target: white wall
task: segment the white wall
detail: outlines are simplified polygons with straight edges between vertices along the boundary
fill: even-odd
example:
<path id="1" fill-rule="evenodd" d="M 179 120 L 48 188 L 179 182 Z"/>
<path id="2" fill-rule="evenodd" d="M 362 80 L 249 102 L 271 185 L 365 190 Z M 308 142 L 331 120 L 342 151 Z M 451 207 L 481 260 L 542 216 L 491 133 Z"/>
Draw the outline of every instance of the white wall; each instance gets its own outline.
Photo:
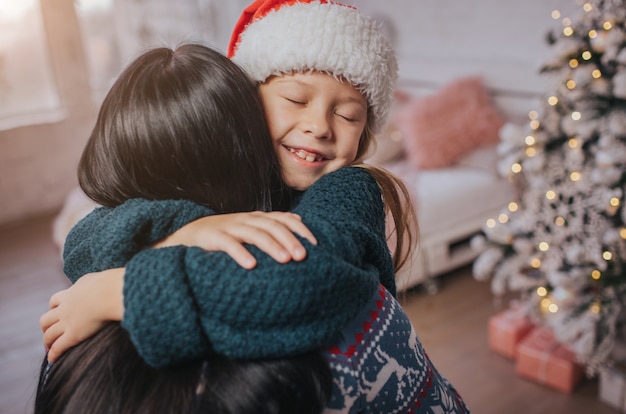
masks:
<path id="1" fill-rule="evenodd" d="M 85 60 L 77 24 L 73 10 L 73 0 L 44 0 L 42 5 L 49 46 L 50 57 L 65 117 L 59 122 L 17 128 L 0 132 L 0 223 L 11 222 L 47 212 L 58 208 L 68 190 L 74 185 L 75 165 L 92 123 L 94 109 L 91 103 Z"/>
<path id="2" fill-rule="evenodd" d="M 579 9 L 575 0 L 478 0 L 474 1 L 452 0 L 352 0 L 354 4 L 363 12 L 379 20 L 383 25 L 390 24 L 400 65 L 400 86 L 422 94 L 427 93 L 458 77 L 470 75 L 481 75 L 492 91 L 500 108 L 510 119 L 517 120 L 526 116 L 534 98 L 541 94 L 546 82 L 539 76 L 538 69 L 541 64 L 551 53 L 545 39 L 548 30 L 561 27 L 560 21 L 554 21 L 551 17 L 552 10 L 557 9 L 565 16 L 575 17 Z"/>
<path id="3" fill-rule="evenodd" d="M 410 0 L 351 0 L 361 11 L 387 23 L 391 33 L 395 33 L 395 44 L 400 64 L 400 86 L 417 93 L 428 93 L 458 76 L 482 74 L 503 112 L 512 119 L 520 119 L 532 106 L 532 100 L 542 92 L 543 84 L 537 73 L 538 65 L 550 54 L 544 39 L 548 29 L 560 25 L 549 17 L 551 10 L 557 8 L 567 15 L 578 9 L 573 0 Z M 44 0 L 42 4 L 53 66 L 66 118 L 59 122 L 0 131 L 0 224 L 22 220 L 59 209 L 68 191 L 76 185 L 75 171 L 78 158 L 93 124 L 96 109 L 90 98 L 87 69 L 78 25 L 73 9 L 73 0 Z M 200 2 L 207 16 L 205 39 L 213 39 L 213 45 L 224 50 L 238 13 L 249 1 L 245 0 L 186 0 Z M 165 2 L 173 8 L 182 7 L 180 2 Z"/>

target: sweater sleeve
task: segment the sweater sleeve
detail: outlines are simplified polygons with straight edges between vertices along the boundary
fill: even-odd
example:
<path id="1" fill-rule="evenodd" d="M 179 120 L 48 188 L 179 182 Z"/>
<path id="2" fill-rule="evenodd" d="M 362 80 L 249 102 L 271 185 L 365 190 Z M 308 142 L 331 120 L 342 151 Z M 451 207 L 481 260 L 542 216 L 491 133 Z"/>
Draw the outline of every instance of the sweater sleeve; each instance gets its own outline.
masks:
<path id="1" fill-rule="evenodd" d="M 319 244 L 329 251 L 359 267 L 372 266 L 378 270 L 380 281 L 392 295 L 396 296 L 395 274 L 391 256 L 386 239 L 384 202 L 377 183 L 371 174 L 361 167 L 345 167 L 321 178 L 304 194 L 300 203 L 292 211 L 302 216 L 303 221 L 316 236 Z"/>
<path id="2" fill-rule="evenodd" d="M 307 250 L 306 261 L 279 264 L 253 246 L 248 247 L 259 263 L 252 271 L 240 267 L 226 254 L 181 246 L 165 249 L 143 250 L 127 264 L 124 287 L 125 314 L 123 322 L 143 358 L 152 366 L 162 366 L 205 355 L 210 351 L 207 342 L 219 353 L 236 358 L 278 357 L 297 353 L 320 346 L 357 314 L 375 291 L 380 279 L 393 280 L 393 267 L 385 238 L 384 212 L 380 191 L 374 179 L 363 169 L 351 167 L 324 176 L 306 192 L 295 210 L 319 241 L 314 246 L 301 238 Z"/>
<path id="3" fill-rule="evenodd" d="M 63 251 L 64 271 L 72 283 L 85 274 L 123 266 L 139 251 L 161 240 L 187 223 L 196 219 L 214 213 L 209 209 L 198 205 L 192 202 L 183 200 L 173 200 L 151 201 L 143 199 L 132 199 L 115 208 L 99 207 L 76 224 L 69 233 L 66 239 Z"/>

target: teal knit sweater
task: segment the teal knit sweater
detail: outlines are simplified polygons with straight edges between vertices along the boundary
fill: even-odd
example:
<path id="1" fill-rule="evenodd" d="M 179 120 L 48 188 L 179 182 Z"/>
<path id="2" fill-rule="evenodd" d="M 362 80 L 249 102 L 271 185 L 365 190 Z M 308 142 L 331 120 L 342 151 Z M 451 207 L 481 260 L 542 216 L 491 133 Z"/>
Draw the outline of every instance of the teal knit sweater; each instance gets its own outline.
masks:
<path id="1" fill-rule="evenodd" d="M 209 355 L 214 351 L 235 358 L 262 358 L 286 356 L 319 347 L 356 315 L 369 300 L 380 282 L 395 295 L 394 271 L 386 241 L 384 208 L 379 187 L 371 175 L 362 168 L 347 167 L 323 177 L 304 193 L 294 211 L 318 239 L 318 245 L 313 245 L 300 238 L 308 252 L 305 261 L 279 264 L 254 246 L 247 246 L 259 263 L 252 271 L 241 268 L 226 253 L 205 251 L 199 248 L 180 246 L 157 249 L 144 249 L 191 221 L 214 212 L 187 201 L 177 200 L 161 201 L 131 200 L 114 209 L 100 207 L 76 225 L 68 236 L 64 250 L 65 272 L 73 282 L 86 273 L 125 265 L 123 326 L 128 330 L 139 352 L 150 365 L 158 367 Z"/>

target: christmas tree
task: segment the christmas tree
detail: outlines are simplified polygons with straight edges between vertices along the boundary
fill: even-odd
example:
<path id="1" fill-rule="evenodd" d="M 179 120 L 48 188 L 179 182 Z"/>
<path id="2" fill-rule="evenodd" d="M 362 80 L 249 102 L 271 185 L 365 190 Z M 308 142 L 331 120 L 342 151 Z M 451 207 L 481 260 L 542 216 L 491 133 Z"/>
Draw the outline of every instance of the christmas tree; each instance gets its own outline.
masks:
<path id="1" fill-rule="evenodd" d="M 501 131 L 499 168 L 514 183 L 519 195 L 497 218 L 487 221 L 483 236 L 473 241 L 482 251 L 472 267 L 477 280 L 490 280 L 495 296 L 519 293 L 519 301 L 535 320 L 551 327 L 559 340 L 571 347 L 592 376 L 600 367 L 611 362 L 611 353 L 622 332 L 626 283 L 626 209 L 624 205 L 624 193 L 626 189 L 626 0 L 591 0 L 582 5 L 579 16 L 574 20 L 560 16 L 558 11 L 553 11 L 553 18 L 562 20 L 562 26 L 547 35 L 554 55 L 541 69 L 550 81 L 550 91 L 537 109 L 529 113 L 529 125 L 517 130 L 511 125 Z"/>

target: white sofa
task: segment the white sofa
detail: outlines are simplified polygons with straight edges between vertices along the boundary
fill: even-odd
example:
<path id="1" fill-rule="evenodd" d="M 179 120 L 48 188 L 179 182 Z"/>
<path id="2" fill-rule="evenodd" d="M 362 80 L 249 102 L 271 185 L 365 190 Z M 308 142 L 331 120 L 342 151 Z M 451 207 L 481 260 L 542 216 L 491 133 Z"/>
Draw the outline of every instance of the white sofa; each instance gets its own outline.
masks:
<path id="1" fill-rule="evenodd" d="M 419 243 L 410 261 L 396 276 L 398 290 L 404 290 L 423 284 L 430 292 L 436 292 L 438 284 L 435 277 L 471 262 L 477 256 L 470 246 L 470 239 L 480 232 L 487 219 L 493 218 L 514 198 L 511 185 L 497 174 L 496 164 L 497 160 L 495 144 L 477 149 L 449 168 L 426 170 L 417 170 L 405 159 L 380 164 L 403 179 L 413 194 L 416 204 L 419 226 Z"/>
<path id="2" fill-rule="evenodd" d="M 498 173 L 497 147 L 500 133 L 508 121 L 481 76 L 467 75 L 453 80 L 431 90 L 418 93 L 405 88 L 397 90 L 395 103 L 392 108 L 388 125 L 377 137 L 377 144 L 366 161 L 385 168 L 396 174 L 407 184 L 415 201 L 419 227 L 419 241 L 409 263 L 396 275 L 398 290 L 404 290 L 423 283 L 429 291 L 436 291 L 438 284 L 435 277 L 471 262 L 477 255 L 470 247 L 470 240 L 480 232 L 488 219 L 496 217 L 513 198 L 512 185 Z"/>

